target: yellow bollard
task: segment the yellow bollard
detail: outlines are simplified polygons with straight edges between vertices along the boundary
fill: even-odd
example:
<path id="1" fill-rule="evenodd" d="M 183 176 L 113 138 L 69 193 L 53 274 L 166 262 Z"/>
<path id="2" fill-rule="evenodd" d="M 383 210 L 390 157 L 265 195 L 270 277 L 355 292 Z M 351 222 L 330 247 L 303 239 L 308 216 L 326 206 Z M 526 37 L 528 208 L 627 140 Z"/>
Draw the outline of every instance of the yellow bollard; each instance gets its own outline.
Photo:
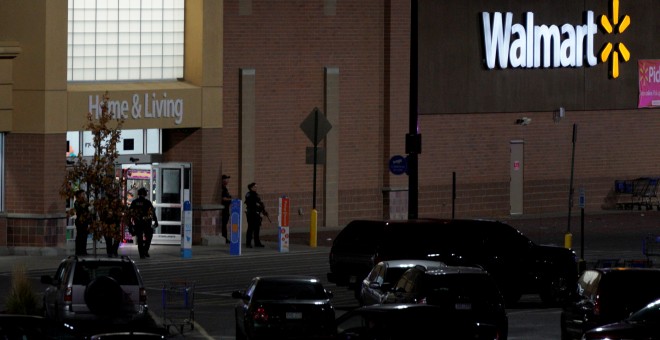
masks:
<path id="1" fill-rule="evenodd" d="M 317 211 L 316 209 L 312 209 L 311 213 L 310 230 L 310 247 L 317 247 Z"/>
<path id="2" fill-rule="evenodd" d="M 565 248 L 570 249 L 572 248 L 572 234 L 569 232 L 568 232 L 565 234 L 564 243 Z"/>

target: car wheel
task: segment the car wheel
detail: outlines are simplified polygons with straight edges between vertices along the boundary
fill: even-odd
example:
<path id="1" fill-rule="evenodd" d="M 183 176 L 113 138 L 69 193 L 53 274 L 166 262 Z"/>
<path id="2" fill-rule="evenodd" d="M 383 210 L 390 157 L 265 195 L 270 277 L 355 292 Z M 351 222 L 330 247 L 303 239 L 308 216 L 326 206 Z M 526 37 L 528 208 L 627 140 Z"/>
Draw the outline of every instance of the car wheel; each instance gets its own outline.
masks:
<path id="1" fill-rule="evenodd" d="M 235 339 L 238 340 L 245 340 L 247 339 L 246 335 L 242 332 L 239 323 L 239 319 L 240 321 L 239 315 L 237 310 L 235 310 Z"/>
<path id="2" fill-rule="evenodd" d="M 85 290 L 84 296 L 85 302 L 92 313 L 99 315 L 115 315 L 120 312 L 123 302 L 123 291 L 118 282 L 114 279 L 108 276 L 100 276 L 88 284 Z"/>
<path id="3" fill-rule="evenodd" d="M 558 275 L 549 279 L 546 283 L 544 288 L 541 291 L 539 295 L 541 299 L 544 303 L 548 305 L 555 306 L 560 305 L 568 300 L 571 292 L 571 286 L 566 276 L 562 275 Z"/>

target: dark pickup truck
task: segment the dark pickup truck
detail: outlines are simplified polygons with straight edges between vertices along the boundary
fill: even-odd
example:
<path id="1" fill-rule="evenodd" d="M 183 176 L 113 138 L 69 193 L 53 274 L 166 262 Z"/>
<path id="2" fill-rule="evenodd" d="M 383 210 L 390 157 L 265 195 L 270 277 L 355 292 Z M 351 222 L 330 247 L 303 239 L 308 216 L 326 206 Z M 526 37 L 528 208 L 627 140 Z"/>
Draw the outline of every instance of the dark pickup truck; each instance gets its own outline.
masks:
<path id="1" fill-rule="evenodd" d="M 356 290 L 374 265 L 383 260 L 414 258 L 441 261 L 449 265 L 480 266 L 492 274 L 508 304 L 516 303 L 524 293 L 538 293 L 546 304 L 556 305 L 565 301 L 573 290 L 577 282 L 578 274 L 577 256 L 572 250 L 555 246 L 537 245 L 512 226 L 498 221 L 471 219 L 419 219 L 399 221 L 356 220 L 349 223 L 335 238 L 329 256 L 330 270 L 327 281 Z"/>

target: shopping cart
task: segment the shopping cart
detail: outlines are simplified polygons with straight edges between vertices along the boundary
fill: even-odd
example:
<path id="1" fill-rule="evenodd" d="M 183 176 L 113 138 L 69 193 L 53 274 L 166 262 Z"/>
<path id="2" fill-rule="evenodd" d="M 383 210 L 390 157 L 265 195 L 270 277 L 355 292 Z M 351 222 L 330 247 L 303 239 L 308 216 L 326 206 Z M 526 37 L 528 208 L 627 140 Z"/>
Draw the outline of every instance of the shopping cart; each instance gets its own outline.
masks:
<path id="1" fill-rule="evenodd" d="M 169 333 L 171 325 L 177 328 L 182 335 L 184 331 L 184 326 L 190 326 L 190 330 L 194 330 L 194 282 L 186 281 L 170 281 L 163 284 L 162 295 L 163 325 Z"/>
<path id="2" fill-rule="evenodd" d="M 651 257 L 660 257 L 660 235 L 650 233 L 644 236 L 642 249 L 644 254 L 647 258 L 650 267 L 653 263 Z"/>

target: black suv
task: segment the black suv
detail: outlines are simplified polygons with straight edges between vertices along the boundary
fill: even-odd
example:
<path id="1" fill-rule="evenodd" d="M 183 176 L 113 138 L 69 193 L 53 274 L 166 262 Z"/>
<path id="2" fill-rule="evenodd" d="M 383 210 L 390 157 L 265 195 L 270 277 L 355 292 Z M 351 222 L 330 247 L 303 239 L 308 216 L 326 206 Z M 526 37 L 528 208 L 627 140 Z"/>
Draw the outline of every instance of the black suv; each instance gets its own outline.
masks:
<path id="1" fill-rule="evenodd" d="M 626 318 L 632 313 L 660 298 L 660 269 L 656 268 L 598 268 L 586 270 L 580 277 L 572 300 L 564 306 L 560 319 L 561 335 L 561 340 L 580 339 L 585 332 L 603 325 L 620 321 Z"/>
<path id="2" fill-rule="evenodd" d="M 152 330 L 144 326 L 151 327 L 155 325 L 148 312 L 147 295 L 140 273 L 133 260 L 128 257 L 112 258 L 89 256 L 70 256 L 62 261 L 53 276 L 45 275 L 41 277 L 41 282 L 49 285 L 44 292 L 43 299 L 44 313 L 46 317 L 72 325 L 84 332 L 88 329 L 98 332 L 106 327 L 111 330 Z"/>
<path id="3" fill-rule="evenodd" d="M 443 262 L 448 265 L 479 266 L 488 271 L 494 278 L 507 303 L 516 303 L 523 293 L 538 293 L 545 303 L 554 304 L 564 301 L 574 289 L 578 276 L 577 258 L 574 251 L 562 247 L 537 245 L 512 226 L 498 221 L 482 220 L 418 219 L 401 221 L 355 220 L 349 223 L 337 236 L 330 251 L 328 281 L 338 285 L 356 289 L 376 263 L 386 260 L 401 259 L 426 259 Z"/>

